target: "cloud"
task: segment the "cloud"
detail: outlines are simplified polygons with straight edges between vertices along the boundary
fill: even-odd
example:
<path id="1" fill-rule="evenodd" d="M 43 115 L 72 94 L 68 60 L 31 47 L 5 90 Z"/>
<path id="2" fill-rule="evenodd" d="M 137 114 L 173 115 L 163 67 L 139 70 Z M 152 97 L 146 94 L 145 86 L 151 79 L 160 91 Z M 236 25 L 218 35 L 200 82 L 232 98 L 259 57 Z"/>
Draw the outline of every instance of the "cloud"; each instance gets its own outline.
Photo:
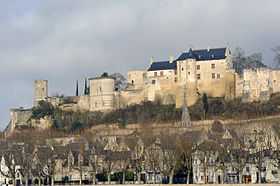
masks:
<path id="1" fill-rule="evenodd" d="M 16 0 L 12 2 L 0 2 L 1 21 L 0 40 L 0 59 L 1 63 L 0 74 L 0 84 L 2 88 L 0 95 L 0 121 L 2 128 L 8 123 L 8 111 L 9 107 L 30 106 L 32 102 L 33 87 L 33 79 L 48 79 L 51 93 L 58 92 L 66 94 L 74 94 L 75 80 L 98 75 L 105 71 L 126 73 L 129 69 L 147 68 L 150 56 L 156 59 L 168 59 L 169 55 L 177 56 L 183 51 L 191 47 L 198 48 L 228 46 L 233 48 L 238 46 L 245 48 L 247 52 L 263 52 L 265 63 L 272 64 L 273 55 L 271 48 L 280 44 L 278 35 L 280 28 L 278 21 L 280 14 L 278 8 L 280 4 L 277 0 L 271 0 L 265 3 L 260 0 L 237 1 L 221 0 L 213 0 L 209 1 L 201 0 L 148 0 L 136 1 L 124 0 L 120 1 L 84 0 L 80 1 L 72 0 L 26 1 Z"/>

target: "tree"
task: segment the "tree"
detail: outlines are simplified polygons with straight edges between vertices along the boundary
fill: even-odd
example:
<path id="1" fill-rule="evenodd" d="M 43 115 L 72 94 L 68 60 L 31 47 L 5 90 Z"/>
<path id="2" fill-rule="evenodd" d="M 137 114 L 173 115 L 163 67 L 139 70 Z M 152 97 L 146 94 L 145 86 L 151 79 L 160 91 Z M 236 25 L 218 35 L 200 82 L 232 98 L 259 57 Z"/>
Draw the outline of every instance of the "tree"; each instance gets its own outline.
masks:
<path id="1" fill-rule="evenodd" d="M 25 148 L 22 152 L 23 158 L 22 157 L 21 167 L 20 165 L 21 169 L 20 170 L 23 175 L 25 179 L 25 185 L 27 186 L 28 184 L 29 179 L 32 175 L 31 176 L 32 162 L 32 154 L 28 152 L 25 151 Z"/>
<path id="2" fill-rule="evenodd" d="M 113 154 L 112 151 L 108 151 L 105 153 L 105 157 L 103 167 L 104 167 L 107 174 L 107 178 L 108 184 L 111 184 L 111 176 L 114 166 Z"/>
<path id="3" fill-rule="evenodd" d="M 260 53 L 254 53 L 248 56 L 246 55 L 244 50 L 241 48 L 236 48 L 234 52 L 233 53 L 233 67 L 238 74 L 242 74 L 244 69 L 256 68 L 265 67 L 267 66 L 262 63 L 262 54 Z"/>
<path id="4" fill-rule="evenodd" d="M 280 46 L 276 46 L 278 47 L 273 48 L 273 51 L 275 54 L 274 60 L 277 68 L 280 67 Z"/>
<path id="5" fill-rule="evenodd" d="M 208 97 L 206 93 L 203 93 L 202 99 L 204 112 L 204 119 L 206 119 L 206 114 L 208 113 L 209 105 L 208 101 Z"/>
<path id="6" fill-rule="evenodd" d="M 145 165 L 146 165 L 145 169 L 153 172 L 153 182 L 155 185 L 156 172 L 158 172 L 160 171 L 162 167 L 161 164 L 163 163 L 163 159 L 162 150 L 160 145 L 160 140 L 158 137 L 150 146 L 145 149 Z"/>
<path id="7" fill-rule="evenodd" d="M 127 81 L 126 78 L 121 74 L 119 73 L 115 73 L 109 76 L 112 77 L 115 81 L 115 88 L 120 91 L 125 89 L 127 85 Z"/>
<path id="8" fill-rule="evenodd" d="M 89 161 L 91 169 L 92 175 L 92 184 L 94 184 L 92 185 L 97 184 L 96 181 L 96 176 L 98 171 L 99 165 L 98 157 L 96 153 L 95 152 L 94 150 L 90 155 L 90 157 Z"/>
<path id="9" fill-rule="evenodd" d="M 89 88 L 87 84 L 87 80 L 88 82 L 87 78 L 85 78 L 84 87 L 84 95 L 89 95 Z"/>
<path id="10" fill-rule="evenodd" d="M 105 72 L 101 75 L 102 78 L 106 78 L 110 76 L 107 74 L 109 73 Z"/>
<path id="11" fill-rule="evenodd" d="M 39 101 L 38 106 L 32 108 L 32 114 L 31 118 L 37 119 L 44 118 L 46 116 L 50 116 L 54 114 L 54 110 L 55 110 L 53 106 L 52 107 L 51 103 L 44 101 Z"/>
<path id="12" fill-rule="evenodd" d="M 16 185 L 16 166 L 15 161 L 14 152 L 9 150 L 10 151 L 7 151 L 3 154 L 0 165 L 0 171 L 2 175 L 13 180 L 13 185 Z"/>
<path id="13" fill-rule="evenodd" d="M 203 163 L 204 179 L 204 183 L 206 184 L 208 183 L 207 174 L 208 169 L 210 164 L 210 160 L 214 158 L 216 158 L 216 153 L 219 151 L 220 147 L 216 142 L 208 140 L 206 140 L 198 146 L 198 150 L 197 152 L 200 157 L 201 162 Z"/>
<path id="14" fill-rule="evenodd" d="M 76 94 L 74 95 L 79 96 L 79 90 L 78 79 L 76 82 Z"/>
<path id="15" fill-rule="evenodd" d="M 167 176 L 169 177 L 169 184 L 171 184 L 173 183 L 173 179 L 175 172 L 176 168 L 178 167 L 178 163 L 180 155 L 180 153 L 179 149 L 176 144 L 177 140 L 173 139 L 177 137 L 170 135 L 164 135 L 161 139 L 162 152 L 163 158 L 163 173 Z"/>

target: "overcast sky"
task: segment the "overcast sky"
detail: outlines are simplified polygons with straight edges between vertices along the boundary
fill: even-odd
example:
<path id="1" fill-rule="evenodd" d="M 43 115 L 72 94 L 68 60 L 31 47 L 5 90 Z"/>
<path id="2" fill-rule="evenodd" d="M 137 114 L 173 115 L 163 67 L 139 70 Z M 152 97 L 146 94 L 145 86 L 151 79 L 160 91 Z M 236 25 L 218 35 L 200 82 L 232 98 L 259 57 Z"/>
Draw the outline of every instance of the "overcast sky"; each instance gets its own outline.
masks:
<path id="1" fill-rule="evenodd" d="M 158 0 L 105 0 L 46 0 L 42 1 L 34 0 L 9 0 L 0 2 L 0 60 L 1 64 L 0 73 L 0 128 L 4 128 L 7 124 L 9 119 L 9 109 L 21 106 L 27 107 L 32 105 L 33 87 L 33 79 L 48 79 L 50 89 L 49 94 L 60 93 L 71 95 L 75 93 L 75 80 L 79 79 L 81 83 L 84 78 L 98 75 L 105 71 L 126 73 L 130 69 L 145 69 L 149 64 L 149 60 L 152 56 L 156 60 L 168 59 L 170 55 L 177 56 L 190 47 L 197 48 L 220 47 L 228 46 L 233 49 L 238 46 L 245 49 L 247 53 L 262 52 L 265 64 L 273 64 L 273 53 L 270 49 L 280 44 L 280 0 L 274 0 Z"/>

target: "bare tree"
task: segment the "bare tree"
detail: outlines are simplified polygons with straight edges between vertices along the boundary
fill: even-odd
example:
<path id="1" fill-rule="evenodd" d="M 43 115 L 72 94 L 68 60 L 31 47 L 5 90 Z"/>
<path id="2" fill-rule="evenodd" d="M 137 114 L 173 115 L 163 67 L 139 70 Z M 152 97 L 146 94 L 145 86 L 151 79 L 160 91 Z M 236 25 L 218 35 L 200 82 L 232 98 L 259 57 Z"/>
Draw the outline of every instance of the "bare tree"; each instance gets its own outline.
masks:
<path id="1" fill-rule="evenodd" d="M 161 169 L 162 157 L 162 150 L 160 146 L 160 142 L 161 141 L 157 140 L 155 142 L 145 149 L 145 163 L 146 167 L 144 168 L 148 169 L 153 172 L 153 182 L 154 184 L 156 180 L 155 179 L 156 176 L 155 173 L 160 171 Z"/>
<path id="2" fill-rule="evenodd" d="M 112 156 L 112 152 L 111 151 L 107 151 L 105 155 L 103 167 L 105 168 L 105 172 L 107 173 L 107 178 L 108 184 L 111 184 L 111 176 L 114 166 L 114 161 Z"/>
<path id="3" fill-rule="evenodd" d="M 91 184 L 96 184 L 96 177 L 99 167 L 99 163 L 97 154 L 94 153 L 90 155 L 90 157 L 89 161 L 91 169 L 92 175 L 92 181 L 93 183 Z"/>
<path id="4" fill-rule="evenodd" d="M 167 135 L 165 135 L 165 136 L 161 138 L 161 142 L 163 159 L 163 173 L 167 176 L 169 176 L 169 184 L 171 184 L 173 183 L 173 179 L 175 172 L 175 170 L 178 166 L 178 161 L 181 155 L 178 147 L 176 144 L 177 141 L 175 136 Z"/>
<path id="5" fill-rule="evenodd" d="M 276 46 L 278 47 L 273 48 L 273 50 L 275 54 L 274 60 L 276 64 L 276 67 L 279 67 L 280 65 L 280 46 Z"/>
<path id="6" fill-rule="evenodd" d="M 13 185 L 16 185 L 16 166 L 15 161 L 14 152 L 9 150 L 10 151 L 7 151 L 3 154 L 0 165 L 0 171 L 2 175 L 13 180 Z"/>
<path id="7" fill-rule="evenodd" d="M 201 156 L 200 157 L 201 162 L 203 162 L 204 179 L 204 183 L 206 184 L 208 183 L 207 174 L 208 169 L 211 164 L 210 165 L 210 160 L 213 158 L 215 158 L 215 154 L 218 152 L 220 147 L 219 146 L 216 142 L 208 140 L 206 140 L 198 146 L 198 152 Z"/>

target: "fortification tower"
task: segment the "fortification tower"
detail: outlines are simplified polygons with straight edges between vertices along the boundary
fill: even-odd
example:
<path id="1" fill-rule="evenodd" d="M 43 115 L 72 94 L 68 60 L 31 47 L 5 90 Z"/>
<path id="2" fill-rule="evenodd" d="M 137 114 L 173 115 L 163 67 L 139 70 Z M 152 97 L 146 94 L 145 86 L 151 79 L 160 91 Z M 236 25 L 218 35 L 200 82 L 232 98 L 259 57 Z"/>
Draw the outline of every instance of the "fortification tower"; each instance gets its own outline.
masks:
<path id="1" fill-rule="evenodd" d="M 89 79 L 90 83 L 90 111 L 109 110 L 110 110 L 114 109 L 115 103 L 115 81 L 113 78 L 109 77 L 101 77 L 97 78 L 93 78 Z"/>
<path id="2" fill-rule="evenodd" d="M 39 101 L 46 100 L 46 99 L 48 96 L 48 81 L 46 80 L 35 80 L 34 83 L 34 106 L 37 106 Z"/>

